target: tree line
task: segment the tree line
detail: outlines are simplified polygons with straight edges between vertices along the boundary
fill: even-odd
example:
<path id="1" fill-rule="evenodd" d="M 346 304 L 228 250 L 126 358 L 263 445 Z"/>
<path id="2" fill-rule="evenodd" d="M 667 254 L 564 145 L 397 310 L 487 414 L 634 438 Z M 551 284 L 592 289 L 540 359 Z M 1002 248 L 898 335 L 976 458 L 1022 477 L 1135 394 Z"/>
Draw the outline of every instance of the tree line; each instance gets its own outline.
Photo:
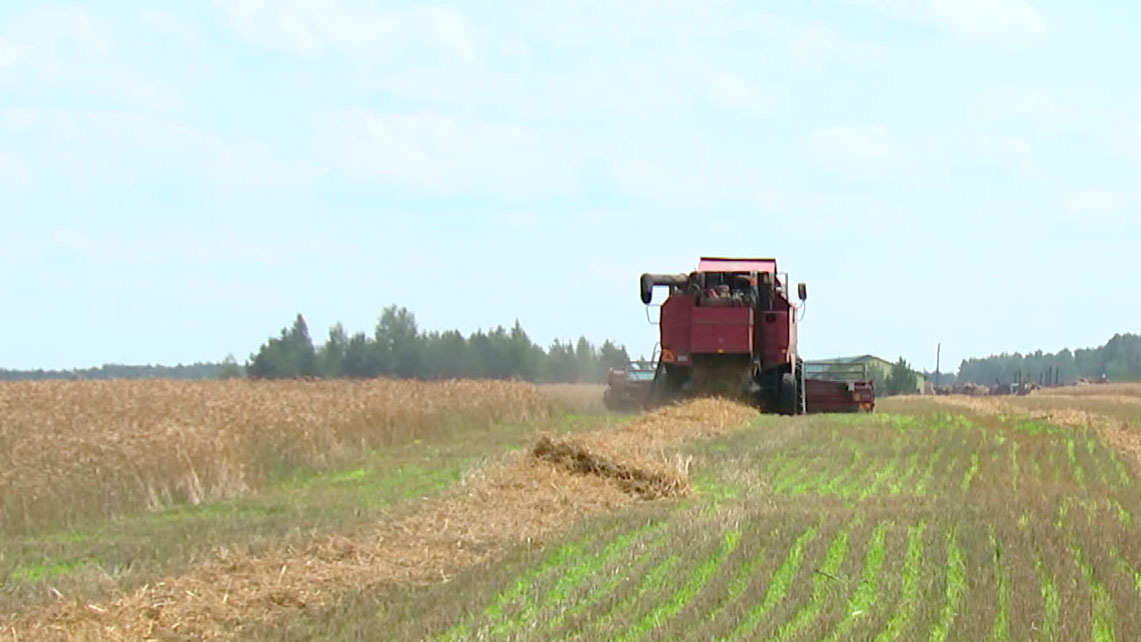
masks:
<path id="1" fill-rule="evenodd" d="M 610 367 L 625 367 L 629 360 L 626 349 L 608 340 L 596 347 L 582 336 L 576 342 L 555 340 L 546 350 L 533 342 L 517 320 L 510 330 L 500 326 L 488 331 L 478 330 L 465 336 L 457 330 L 427 332 L 420 330 L 411 311 L 391 304 L 383 310 L 372 333 L 357 332 L 350 335 L 340 323 L 332 325 L 323 344 L 315 345 L 302 315 L 298 314 L 293 323 L 262 344 L 245 365 L 245 373 L 252 378 L 367 378 L 383 376 L 416 379 L 474 378 L 513 379 L 540 382 L 602 382 Z"/>
<path id="2" fill-rule="evenodd" d="M 1141 381 L 1141 334 L 1117 334 L 1102 347 L 1074 350 L 1064 349 L 1056 353 L 1045 353 L 1041 350 L 1024 355 L 1017 352 L 964 360 L 961 364 L 958 379 L 962 383 L 968 381 L 984 385 L 1007 384 L 1022 381 L 1049 383 L 1069 383 L 1081 378 L 1096 379 L 1106 376 L 1113 381 Z"/>
<path id="3" fill-rule="evenodd" d="M 174 366 L 107 364 L 97 367 L 78 369 L 46 370 L 45 369 L 23 370 L 0 369 L 0 381 L 34 380 L 145 379 L 209 379 L 222 378 L 229 374 L 240 374 L 240 369 L 232 358 L 228 359 L 220 363 L 197 363 L 186 365 L 181 364 Z"/>

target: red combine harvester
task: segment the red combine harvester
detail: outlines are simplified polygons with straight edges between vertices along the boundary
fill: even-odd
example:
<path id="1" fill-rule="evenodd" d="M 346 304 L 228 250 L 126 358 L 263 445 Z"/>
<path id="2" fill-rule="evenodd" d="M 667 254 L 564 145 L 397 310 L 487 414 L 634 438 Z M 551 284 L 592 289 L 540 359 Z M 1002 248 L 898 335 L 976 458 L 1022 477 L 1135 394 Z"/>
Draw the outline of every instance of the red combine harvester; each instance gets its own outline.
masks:
<path id="1" fill-rule="evenodd" d="M 791 302 L 787 275 L 777 271 L 776 259 L 701 258 L 697 271 L 687 274 L 642 274 L 639 293 L 644 304 L 651 305 L 654 287 L 667 287 L 670 293 L 660 310 L 660 352 L 651 386 L 646 393 L 645 405 L 656 405 L 691 395 L 718 395 L 743 398 L 765 410 L 789 415 L 810 412 L 854 412 L 873 409 L 875 391 L 870 382 L 806 377 L 806 369 L 797 352 L 797 305 Z M 803 282 L 796 289 L 802 303 L 808 296 Z"/>

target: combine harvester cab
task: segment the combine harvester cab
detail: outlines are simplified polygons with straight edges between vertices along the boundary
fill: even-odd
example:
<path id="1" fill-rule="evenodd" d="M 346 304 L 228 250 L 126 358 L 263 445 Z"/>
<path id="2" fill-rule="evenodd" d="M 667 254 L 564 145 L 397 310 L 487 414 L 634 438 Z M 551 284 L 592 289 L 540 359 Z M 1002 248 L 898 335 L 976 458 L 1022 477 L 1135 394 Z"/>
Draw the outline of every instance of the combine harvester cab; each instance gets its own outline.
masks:
<path id="1" fill-rule="evenodd" d="M 660 310 L 660 354 L 645 405 L 654 406 L 691 396 L 712 395 L 743 399 L 766 411 L 792 415 L 835 405 L 826 400 L 838 391 L 833 382 L 809 380 L 797 350 L 797 305 L 792 300 L 788 275 L 778 271 L 775 258 L 707 258 L 700 259 L 697 270 L 688 274 L 643 274 L 640 279 L 640 298 L 647 306 L 651 304 L 655 288 L 666 287 L 669 293 Z M 806 284 L 800 283 L 796 292 L 801 303 L 807 298 Z"/>

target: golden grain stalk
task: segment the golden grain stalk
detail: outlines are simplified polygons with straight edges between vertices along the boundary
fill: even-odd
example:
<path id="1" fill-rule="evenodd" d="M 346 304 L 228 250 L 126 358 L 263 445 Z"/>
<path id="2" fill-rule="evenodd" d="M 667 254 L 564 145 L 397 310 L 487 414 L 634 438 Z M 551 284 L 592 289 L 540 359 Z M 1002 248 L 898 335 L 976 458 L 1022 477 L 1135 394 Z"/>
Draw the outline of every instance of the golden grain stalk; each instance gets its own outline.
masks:
<path id="1" fill-rule="evenodd" d="M 546 419 L 561 402 L 532 384 L 509 382 L 469 381 L 420 382 L 383 380 L 361 381 L 118 381 L 9 382 L 0 384 L 0 532 L 185 502 L 196 503 L 233 497 L 264 484 L 271 470 L 299 466 L 322 469 L 372 449 L 417 438 L 440 428 L 510 422 L 528 423 Z"/>

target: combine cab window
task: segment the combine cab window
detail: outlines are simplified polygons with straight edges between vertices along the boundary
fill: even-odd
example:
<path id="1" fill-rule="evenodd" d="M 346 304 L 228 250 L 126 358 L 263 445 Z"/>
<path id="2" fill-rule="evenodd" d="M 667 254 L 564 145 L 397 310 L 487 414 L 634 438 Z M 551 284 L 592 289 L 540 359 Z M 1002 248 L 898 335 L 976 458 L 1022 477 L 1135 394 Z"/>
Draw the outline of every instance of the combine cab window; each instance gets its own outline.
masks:
<path id="1" fill-rule="evenodd" d="M 704 281 L 698 303 L 699 307 L 752 307 L 755 298 L 754 289 L 755 277 L 747 273 L 715 273 L 704 273 Z"/>

